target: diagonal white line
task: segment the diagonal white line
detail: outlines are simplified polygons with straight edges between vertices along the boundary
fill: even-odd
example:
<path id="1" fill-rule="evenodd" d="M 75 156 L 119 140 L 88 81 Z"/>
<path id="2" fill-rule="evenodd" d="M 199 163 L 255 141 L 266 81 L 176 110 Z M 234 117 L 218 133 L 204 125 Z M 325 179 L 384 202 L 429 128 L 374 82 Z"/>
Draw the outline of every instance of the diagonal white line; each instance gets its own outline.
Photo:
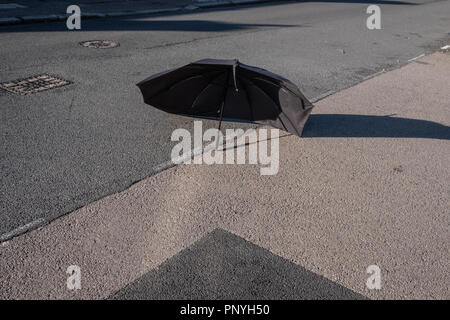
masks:
<path id="1" fill-rule="evenodd" d="M 34 229 L 45 224 L 46 220 L 42 218 L 38 219 L 30 222 L 11 231 L 0 235 L 0 242 L 3 242 L 8 240 L 14 237 L 24 233 L 32 229 Z"/>

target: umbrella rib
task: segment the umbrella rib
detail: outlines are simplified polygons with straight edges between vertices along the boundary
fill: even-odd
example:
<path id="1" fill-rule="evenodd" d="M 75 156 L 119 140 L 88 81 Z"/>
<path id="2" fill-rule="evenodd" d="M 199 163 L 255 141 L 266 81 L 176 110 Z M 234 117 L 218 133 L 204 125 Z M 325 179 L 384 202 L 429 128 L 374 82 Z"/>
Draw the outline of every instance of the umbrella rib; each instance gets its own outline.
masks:
<path id="1" fill-rule="evenodd" d="M 277 106 L 281 108 L 278 103 L 274 100 L 260 87 L 256 84 L 249 78 L 245 76 L 240 76 L 246 79 L 247 81 L 253 85 L 259 90 L 267 97 Z M 272 82 L 271 84 L 273 84 Z M 279 111 L 278 109 L 277 111 Z"/>
<path id="2" fill-rule="evenodd" d="M 265 91 L 253 82 L 250 80 L 251 83 L 255 85 L 256 89 L 257 88 L 272 100 L 275 104 L 275 105 L 279 106 L 281 113 L 284 114 L 283 110 L 281 108 Z M 295 130 L 299 136 L 298 132 L 295 126 L 292 122 L 289 117 L 286 116 L 287 122 L 288 120 L 292 127 Z M 283 121 L 280 116 L 276 117 L 278 118 L 285 129 L 287 131 L 289 131 Z M 289 90 L 288 91 L 293 94 L 298 98 L 299 98 L 302 104 L 302 108 L 304 106 L 303 99 L 301 98 L 293 92 Z M 257 79 L 268 82 L 272 84 L 274 83 L 258 77 L 255 79 Z M 280 89 L 281 87 L 283 89 L 284 87 L 280 85 Z"/>
<path id="3" fill-rule="evenodd" d="M 216 141 L 216 149 L 218 149 L 219 145 L 219 136 L 222 122 L 224 107 L 225 107 L 226 97 L 228 93 L 228 92 L 229 72 L 227 70 L 227 75 L 225 85 L 225 90 L 223 99 L 221 103 L 220 117 L 217 134 Z"/>
<path id="4" fill-rule="evenodd" d="M 260 91 L 270 100 L 274 103 L 274 105 L 278 106 L 280 110 L 276 110 L 276 112 L 280 112 L 281 110 L 281 114 L 283 112 L 281 109 L 281 107 L 261 88 L 248 78 L 244 76 L 241 76 L 244 78 L 250 83 L 254 86 Z M 282 120 L 278 114 L 277 117 L 278 118 L 285 129 L 287 131 L 288 131 L 287 128 Z M 248 85 L 244 84 L 245 85 L 248 87 Z"/>
<path id="5" fill-rule="evenodd" d="M 243 69 L 245 74 L 245 71 L 260 75 L 254 77 L 271 83 L 272 84 L 276 85 L 288 91 L 292 94 L 299 98 L 303 101 L 304 97 L 303 97 L 289 88 L 289 87 L 284 84 L 283 82 L 296 86 L 296 85 L 287 79 L 276 79 L 278 83 L 273 83 L 275 82 L 268 80 L 271 79 L 268 75 L 265 75 L 256 71 L 243 67 Z M 268 71 L 263 69 L 263 70 L 268 72 L 272 73 Z"/>
<path id="6" fill-rule="evenodd" d="M 255 122 L 254 118 L 255 119 L 254 115 L 254 111 L 250 97 L 246 90 L 244 90 L 244 92 L 246 96 L 247 100 L 249 104 L 251 115 L 252 120 L 251 121 Z M 244 81 L 243 83 L 247 90 L 248 87 L 248 86 Z"/>
<path id="7" fill-rule="evenodd" d="M 226 71 L 225 72 L 221 72 L 218 76 L 215 77 L 202 89 L 193 102 L 190 107 L 190 109 L 192 109 L 197 101 L 198 99 L 201 95 L 209 86 L 213 84 L 212 82 L 224 74 Z"/>
<path id="8" fill-rule="evenodd" d="M 232 69 L 233 73 L 233 80 L 236 93 L 238 91 L 236 79 L 236 68 L 237 60 L 233 65 Z"/>
<path id="9" fill-rule="evenodd" d="M 221 108 L 221 112 L 219 124 L 218 130 L 220 130 L 222 119 L 223 112 L 225 105 L 229 87 L 229 81 L 230 73 L 227 69 L 227 75 L 225 85 L 224 95 L 222 101 Z"/>
<path id="10" fill-rule="evenodd" d="M 190 76 L 180 80 L 165 88 L 153 95 L 155 97 L 165 92 L 170 90 L 181 83 L 185 81 L 189 80 L 193 78 L 200 77 L 204 77 L 206 74 L 211 73 L 218 72 L 218 70 L 209 70 L 204 72 Z"/>

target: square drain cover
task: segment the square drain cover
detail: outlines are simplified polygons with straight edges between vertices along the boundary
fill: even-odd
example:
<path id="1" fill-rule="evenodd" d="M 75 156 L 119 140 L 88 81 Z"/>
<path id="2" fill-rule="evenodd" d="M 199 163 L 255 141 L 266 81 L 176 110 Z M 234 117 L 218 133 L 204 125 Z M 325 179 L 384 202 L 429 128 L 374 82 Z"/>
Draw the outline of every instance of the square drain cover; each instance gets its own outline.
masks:
<path id="1" fill-rule="evenodd" d="M 20 94 L 22 95 L 31 94 L 63 86 L 67 85 L 72 82 L 65 80 L 45 74 L 41 75 L 33 76 L 27 78 L 6 82 L 0 83 L 0 88 L 1 88 L 10 92 Z"/>

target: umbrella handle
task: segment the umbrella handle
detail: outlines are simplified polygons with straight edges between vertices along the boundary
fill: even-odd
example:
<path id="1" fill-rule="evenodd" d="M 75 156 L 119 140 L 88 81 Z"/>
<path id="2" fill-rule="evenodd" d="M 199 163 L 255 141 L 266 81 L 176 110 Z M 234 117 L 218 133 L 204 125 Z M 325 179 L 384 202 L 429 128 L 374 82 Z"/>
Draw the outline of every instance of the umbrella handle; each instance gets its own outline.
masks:
<path id="1" fill-rule="evenodd" d="M 219 137 L 221 126 L 223 116 L 224 102 L 223 100 L 221 104 L 220 118 L 217 132 L 216 143 L 216 150 L 218 149 L 219 145 Z"/>
<path id="2" fill-rule="evenodd" d="M 218 149 L 219 145 L 219 135 L 221 127 L 222 120 L 224 107 L 225 102 L 227 94 L 228 89 L 228 85 L 229 81 L 230 73 L 227 73 L 227 79 L 225 83 L 225 91 L 223 99 L 221 103 L 220 117 L 218 129 L 217 133 L 216 144 L 216 150 Z M 236 77 L 236 67 L 237 59 L 233 65 L 232 71 L 234 80 L 235 88 L 236 92 L 237 91 L 236 80 L 235 75 Z"/>

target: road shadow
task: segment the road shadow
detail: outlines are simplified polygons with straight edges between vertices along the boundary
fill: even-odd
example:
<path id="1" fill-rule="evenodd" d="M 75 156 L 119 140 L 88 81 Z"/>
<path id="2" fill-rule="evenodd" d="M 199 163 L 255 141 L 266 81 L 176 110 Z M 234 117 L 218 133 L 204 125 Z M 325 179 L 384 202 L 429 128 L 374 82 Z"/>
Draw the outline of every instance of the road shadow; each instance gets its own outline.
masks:
<path id="1" fill-rule="evenodd" d="M 338 3 L 342 3 L 392 5 L 418 5 L 419 3 L 405 1 L 361 0 L 333 0 L 311 1 L 277 1 L 264 3 L 232 6 L 222 6 L 211 8 L 205 8 L 198 10 L 184 10 L 180 11 L 155 14 L 144 14 L 102 18 L 82 17 L 82 29 L 71 32 L 100 31 L 170 31 L 213 32 L 242 30 L 260 27 L 302 27 L 302 25 L 264 24 L 228 23 L 219 21 L 197 20 L 143 20 L 150 18 L 175 17 L 185 15 L 195 15 L 207 12 L 218 11 L 230 11 L 230 14 L 237 10 L 247 9 L 251 7 L 269 7 L 287 5 L 297 2 Z M 66 20 L 53 22 L 44 22 L 20 25 L 13 25 L 0 27 L 0 33 L 13 32 L 40 32 L 67 31 Z M 82 13 L 85 12 L 81 5 Z M 56 14 L 66 14 L 62 13 L 53 12 Z M 31 12 L 26 15 L 33 15 Z"/>
<path id="2" fill-rule="evenodd" d="M 215 229 L 196 243 L 163 263 L 158 269 L 151 271 L 113 295 L 110 299 L 159 299 L 163 300 L 196 299 L 230 299 L 234 300 L 245 299 L 251 300 L 258 299 L 368 299 L 363 296 L 322 276 L 314 273 L 244 239 L 221 229 Z"/>
<path id="3" fill-rule="evenodd" d="M 130 17 L 99 19 L 91 19 L 83 20 L 82 29 L 73 32 L 112 31 L 174 31 L 197 32 L 221 32 L 245 30 L 259 28 L 269 28 L 306 27 L 303 25 L 277 24 L 261 24 L 239 23 L 230 23 L 221 21 L 199 20 L 143 20 L 149 16 L 136 16 L 132 18 Z M 0 28 L 0 33 L 5 32 L 41 32 L 68 31 L 64 21 L 59 22 L 43 23 L 16 26 L 9 28 Z"/>
<path id="4" fill-rule="evenodd" d="M 317 1 L 311 0 L 303 0 L 297 2 L 307 2 L 328 3 L 338 3 L 363 4 L 384 5 L 419 5 L 420 3 L 411 2 L 407 1 L 399 1 L 379 0 L 323 0 Z"/>
<path id="5" fill-rule="evenodd" d="M 357 115 L 347 114 L 312 114 L 305 125 L 302 137 L 310 138 L 317 137 L 358 137 L 411 138 L 421 138 L 450 140 L 450 127 L 435 122 L 415 119 L 402 118 L 390 116 Z"/>

